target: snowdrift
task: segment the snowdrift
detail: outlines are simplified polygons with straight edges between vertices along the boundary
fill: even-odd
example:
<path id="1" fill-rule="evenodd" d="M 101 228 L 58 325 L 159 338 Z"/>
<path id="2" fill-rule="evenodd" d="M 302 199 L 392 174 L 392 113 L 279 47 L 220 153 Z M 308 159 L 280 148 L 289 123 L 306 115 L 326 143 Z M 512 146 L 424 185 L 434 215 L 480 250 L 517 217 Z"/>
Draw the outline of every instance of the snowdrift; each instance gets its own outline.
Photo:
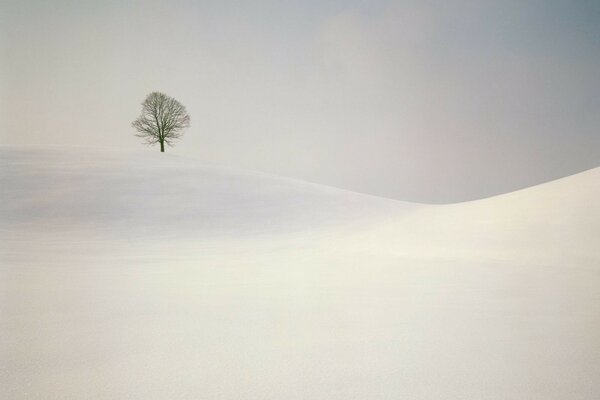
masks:
<path id="1" fill-rule="evenodd" d="M 411 204 L 253 172 L 230 170 L 168 155 L 54 147 L 0 147 L 0 397 L 10 399 L 399 399 L 594 399 L 600 391 L 600 224 L 600 169 L 489 199 L 450 205 Z"/>

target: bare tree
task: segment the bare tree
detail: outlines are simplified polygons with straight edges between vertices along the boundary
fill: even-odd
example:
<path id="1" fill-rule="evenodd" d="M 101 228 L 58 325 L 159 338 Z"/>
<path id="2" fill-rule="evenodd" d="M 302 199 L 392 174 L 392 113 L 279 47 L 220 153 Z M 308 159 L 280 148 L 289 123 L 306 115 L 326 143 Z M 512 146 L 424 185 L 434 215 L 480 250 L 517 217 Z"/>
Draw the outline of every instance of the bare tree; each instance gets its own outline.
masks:
<path id="1" fill-rule="evenodd" d="M 154 92 L 149 94 L 142 103 L 142 108 L 141 115 L 131 125 L 139 132 L 135 136 L 145 139 L 145 143 L 149 145 L 160 144 L 161 152 L 164 152 L 165 143 L 171 147 L 174 141 L 182 137 L 184 129 L 190 127 L 190 118 L 184 106 L 173 98 L 159 92 Z"/>

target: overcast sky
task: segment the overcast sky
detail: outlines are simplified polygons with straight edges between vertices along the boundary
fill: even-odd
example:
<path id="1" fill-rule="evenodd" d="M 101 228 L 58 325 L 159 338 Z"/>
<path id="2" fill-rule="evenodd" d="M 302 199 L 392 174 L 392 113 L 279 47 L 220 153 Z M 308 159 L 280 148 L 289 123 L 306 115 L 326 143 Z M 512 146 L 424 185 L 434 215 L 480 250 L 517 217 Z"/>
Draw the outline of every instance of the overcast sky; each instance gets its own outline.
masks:
<path id="1" fill-rule="evenodd" d="M 192 116 L 192 125 L 178 146 L 168 151 L 230 166 L 265 171 L 378 195 L 423 202 L 451 202 L 488 196 L 566 175 L 600 165 L 600 1 L 577 1 L 312 1 L 68 1 L 0 0 L 0 144 L 39 144 L 104 146 L 128 149 L 145 149 L 129 124 L 139 115 L 140 103 L 150 91 L 162 91 L 182 101 Z"/>

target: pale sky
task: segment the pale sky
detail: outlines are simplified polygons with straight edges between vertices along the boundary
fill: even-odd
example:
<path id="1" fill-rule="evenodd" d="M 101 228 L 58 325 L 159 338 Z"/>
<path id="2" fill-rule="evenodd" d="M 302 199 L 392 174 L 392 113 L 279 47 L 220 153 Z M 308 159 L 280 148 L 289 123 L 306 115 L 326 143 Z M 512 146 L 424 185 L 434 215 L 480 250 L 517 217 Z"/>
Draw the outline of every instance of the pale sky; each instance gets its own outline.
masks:
<path id="1" fill-rule="evenodd" d="M 0 144 L 41 144 L 102 146 L 133 150 L 160 151 L 143 146 L 130 125 L 139 113 L 141 100 L 151 91 L 163 91 L 185 104 L 193 123 L 180 144 L 167 151 L 233 167 L 264 171 L 353 190 L 405 200 L 440 203 L 485 197 L 600 166 L 600 1 L 565 1 L 299 1 L 68 1 L 0 0 Z"/>

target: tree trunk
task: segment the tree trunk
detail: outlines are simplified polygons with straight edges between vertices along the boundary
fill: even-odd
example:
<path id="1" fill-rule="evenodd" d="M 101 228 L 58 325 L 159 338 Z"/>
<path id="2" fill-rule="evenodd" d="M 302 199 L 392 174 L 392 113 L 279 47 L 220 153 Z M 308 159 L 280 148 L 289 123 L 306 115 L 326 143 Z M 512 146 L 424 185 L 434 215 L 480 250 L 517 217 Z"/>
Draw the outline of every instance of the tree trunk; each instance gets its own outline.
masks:
<path id="1" fill-rule="evenodd" d="M 161 152 L 164 152 L 164 141 L 162 141 L 160 142 L 161 148 Z"/>

